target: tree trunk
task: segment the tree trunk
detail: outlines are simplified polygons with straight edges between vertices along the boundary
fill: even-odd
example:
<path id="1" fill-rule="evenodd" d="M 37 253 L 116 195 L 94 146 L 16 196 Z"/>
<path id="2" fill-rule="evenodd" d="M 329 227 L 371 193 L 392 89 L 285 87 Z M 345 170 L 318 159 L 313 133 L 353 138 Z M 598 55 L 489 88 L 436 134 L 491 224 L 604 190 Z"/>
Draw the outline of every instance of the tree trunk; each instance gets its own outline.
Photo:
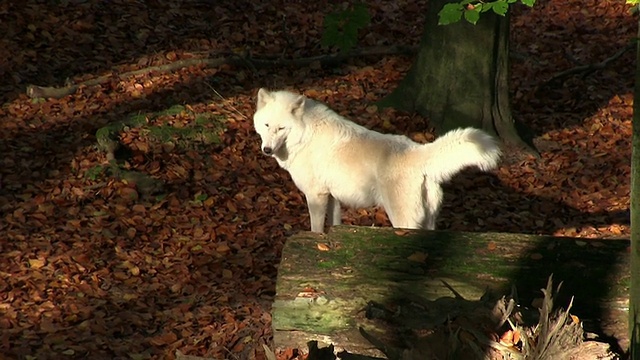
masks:
<path id="1" fill-rule="evenodd" d="M 425 27 L 420 49 L 416 61 L 396 90 L 381 102 L 381 106 L 390 106 L 409 111 L 414 111 L 428 117 L 438 132 L 443 132 L 454 128 L 470 126 L 483 129 L 498 136 L 506 142 L 532 150 L 531 136 L 524 126 L 515 122 L 512 116 L 509 100 L 509 16 L 499 16 L 490 11 L 482 14 L 475 26 L 463 20 L 446 26 L 438 25 L 438 13 L 449 0 L 430 0 L 428 6 Z"/>
<path id="2" fill-rule="evenodd" d="M 630 262 L 631 272 L 629 320 L 630 352 L 630 359 L 635 360 L 640 359 L 640 64 L 636 64 L 633 125 L 632 155 L 631 192 L 631 201 L 630 205 L 631 215 L 631 247 Z M 640 42 L 638 42 L 637 54 L 637 58 L 640 58 Z M 638 32 L 640 36 L 640 20 Z"/>

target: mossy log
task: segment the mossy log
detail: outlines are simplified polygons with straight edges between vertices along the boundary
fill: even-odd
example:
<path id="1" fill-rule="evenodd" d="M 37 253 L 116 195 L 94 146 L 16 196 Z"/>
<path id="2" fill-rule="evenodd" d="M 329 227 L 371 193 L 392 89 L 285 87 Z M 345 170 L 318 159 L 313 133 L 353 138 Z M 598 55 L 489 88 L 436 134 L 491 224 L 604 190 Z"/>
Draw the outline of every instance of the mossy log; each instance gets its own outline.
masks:
<path id="1" fill-rule="evenodd" d="M 629 240 L 604 240 L 497 233 L 469 233 L 434 231 L 412 231 L 387 228 L 372 228 L 339 226 L 324 235 L 304 232 L 287 239 L 279 269 L 273 313 L 274 341 L 277 348 L 304 348 L 307 341 L 316 340 L 355 353 L 376 356 L 382 355 L 359 333 L 358 327 L 384 333 L 364 317 L 364 309 L 370 301 L 385 304 L 422 299 L 433 301 L 454 296 L 443 280 L 466 299 L 479 299 L 488 289 L 493 293 L 508 295 L 516 287 L 520 304 L 527 306 L 542 297 L 540 289 L 545 287 L 551 273 L 556 283 L 564 282 L 554 304 L 566 307 L 574 296 L 572 313 L 578 315 L 587 330 L 612 335 L 625 344 L 627 318 L 629 274 Z M 438 322 L 452 315 L 453 309 L 435 315 L 426 321 Z"/>

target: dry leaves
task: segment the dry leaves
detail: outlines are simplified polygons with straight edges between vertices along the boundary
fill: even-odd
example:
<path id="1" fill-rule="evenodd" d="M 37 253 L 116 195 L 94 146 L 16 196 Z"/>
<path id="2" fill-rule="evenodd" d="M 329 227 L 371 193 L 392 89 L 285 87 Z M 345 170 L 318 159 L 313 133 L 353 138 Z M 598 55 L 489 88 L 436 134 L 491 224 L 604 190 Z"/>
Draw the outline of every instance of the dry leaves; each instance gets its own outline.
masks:
<path id="1" fill-rule="evenodd" d="M 236 52 L 293 57 L 317 55 L 323 16 L 332 5 L 326 2 L 221 4 L 182 0 L 150 4 L 114 1 L 0 3 L 0 44 L 7 56 L 0 59 L 0 224 L 0 347 L 7 356 L 24 358 L 171 359 L 177 353 L 218 358 L 265 358 L 261 344 L 271 345 L 270 305 L 275 291 L 276 267 L 284 241 L 291 233 L 309 228 L 307 210 L 300 192 L 272 159 L 261 156 L 251 121 L 255 89 L 261 86 L 290 87 L 303 90 L 364 125 L 382 131 L 408 134 L 418 141 L 433 141 L 426 118 L 389 109 L 377 109 L 372 103 L 391 91 L 409 67 L 411 58 L 356 59 L 336 69 L 315 68 L 258 70 L 225 66 L 215 69 L 196 67 L 169 73 L 150 73 L 122 80 L 116 74 L 210 54 Z M 627 236 L 633 54 L 624 55 L 613 68 L 536 92 L 541 80 L 570 67 L 602 60 L 634 37 L 636 24 L 620 3 L 590 2 L 586 13 L 584 1 L 546 3 L 514 16 L 512 49 L 528 59 L 513 61 L 512 84 L 515 115 L 540 135 L 537 139 L 543 158 L 508 161 L 493 175 L 465 173 L 448 186 L 439 225 L 441 229 L 565 234 L 588 237 Z M 391 2 L 369 2 L 373 22 L 359 40 L 364 47 L 385 44 L 417 44 L 422 31 L 423 0 L 399 7 Z M 130 152 L 123 169 L 163 181 L 160 189 L 144 187 L 148 179 L 105 174 L 105 154 L 96 148 L 95 130 L 133 115 L 143 116 L 145 126 L 124 128 L 118 135 Z M 107 75 L 113 80 L 98 86 L 82 87 L 66 98 L 30 100 L 23 93 L 27 84 L 59 86 Z M 348 210 L 343 219 L 347 224 L 390 226 L 382 209 Z M 164 137 L 149 130 L 164 127 L 181 130 L 201 126 L 219 136 L 219 144 L 203 138 Z M 184 110 L 161 116 L 148 116 L 178 105 Z M 278 355 L 280 359 L 298 356 L 291 350 Z M 426 254 L 416 254 L 414 261 L 424 261 Z"/>

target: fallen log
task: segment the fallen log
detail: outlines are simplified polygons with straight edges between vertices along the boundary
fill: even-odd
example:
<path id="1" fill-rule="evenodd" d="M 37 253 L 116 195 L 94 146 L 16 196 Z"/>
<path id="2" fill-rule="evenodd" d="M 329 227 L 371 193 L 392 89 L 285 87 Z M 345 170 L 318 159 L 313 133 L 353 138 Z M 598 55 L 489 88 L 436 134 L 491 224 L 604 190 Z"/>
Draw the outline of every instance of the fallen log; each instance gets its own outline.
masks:
<path id="1" fill-rule="evenodd" d="M 334 228 L 328 234 L 300 233 L 287 240 L 279 267 L 273 311 L 274 342 L 277 348 L 304 348 L 307 341 L 316 340 L 323 344 L 333 344 L 337 350 L 372 356 L 383 356 L 360 334 L 360 327 L 384 340 L 396 338 L 398 334 L 365 316 L 365 311 L 372 302 L 394 306 L 411 304 L 436 310 L 417 319 L 404 319 L 406 328 L 430 328 L 462 313 L 461 301 L 447 301 L 454 298 L 481 299 L 487 290 L 496 294 L 509 294 L 513 285 L 517 290 L 518 303 L 529 307 L 542 299 L 540 288 L 544 288 L 551 273 L 556 283 L 564 282 L 554 302 L 566 308 L 573 296 L 572 314 L 576 314 L 587 330 L 615 337 L 623 348 L 627 342 L 626 333 L 629 274 L 628 240 L 598 240 L 498 233 L 456 233 L 440 231 L 415 231 L 341 226 Z"/>

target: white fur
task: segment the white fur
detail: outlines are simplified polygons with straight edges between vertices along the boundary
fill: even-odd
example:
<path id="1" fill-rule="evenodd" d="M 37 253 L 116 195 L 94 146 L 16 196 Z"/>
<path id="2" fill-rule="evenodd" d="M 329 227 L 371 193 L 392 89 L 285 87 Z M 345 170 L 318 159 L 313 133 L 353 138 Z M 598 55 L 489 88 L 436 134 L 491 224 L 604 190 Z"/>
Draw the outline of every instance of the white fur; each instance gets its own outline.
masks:
<path id="1" fill-rule="evenodd" d="M 257 110 L 254 116 L 254 125 L 262 140 L 262 151 L 274 157 L 282 168 L 286 169 L 299 189 L 306 195 L 311 221 L 311 231 L 323 233 L 325 218 L 328 214 L 330 226 L 340 224 L 340 203 L 357 208 L 380 205 L 384 207 L 394 227 L 435 229 L 435 222 L 443 197 L 441 184 L 449 180 L 465 167 L 474 166 L 486 171 L 497 167 L 501 152 L 493 138 L 480 130 L 472 128 L 452 130 L 430 144 L 419 144 L 402 135 L 382 134 L 365 128 L 342 117 L 323 104 L 300 95 L 285 91 L 270 92 L 261 88 L 258 93 Z"/>

